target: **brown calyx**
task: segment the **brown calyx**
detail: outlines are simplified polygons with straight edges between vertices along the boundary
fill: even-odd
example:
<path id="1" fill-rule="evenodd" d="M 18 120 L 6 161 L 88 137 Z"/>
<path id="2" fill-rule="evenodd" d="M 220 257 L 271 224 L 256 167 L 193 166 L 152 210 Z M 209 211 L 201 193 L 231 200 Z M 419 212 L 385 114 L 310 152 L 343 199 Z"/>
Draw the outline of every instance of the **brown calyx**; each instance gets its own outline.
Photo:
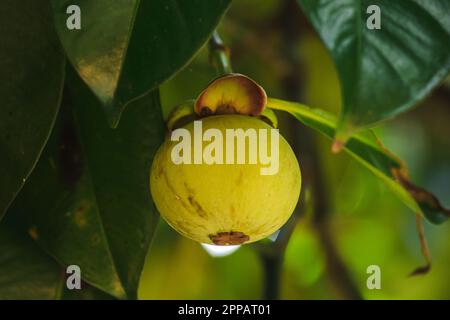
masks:
<path id="1" fill-rule="evenodd" d="M 229 232 L 220 232 L 215 235 L 211 235 L 209 236 L 212 242 L 216 245 L 238 245 L 243 243 L 249 240 L 251 238 L 242 232 L 237 232 L 231 231 Z"/>
<path id="2" fill-rule="evenodd" d="M 265 90 L 253 80 L 244 75 L 232 73 L 224 75 L 212 81 L 207 87 L 198 97 L 194 107 L 195 113 L 202 117 L 213 115 L 228 114 L 237 114 L 255 116 L 260 115 L 264 110 L 267 103 L 267 96 Z"/>

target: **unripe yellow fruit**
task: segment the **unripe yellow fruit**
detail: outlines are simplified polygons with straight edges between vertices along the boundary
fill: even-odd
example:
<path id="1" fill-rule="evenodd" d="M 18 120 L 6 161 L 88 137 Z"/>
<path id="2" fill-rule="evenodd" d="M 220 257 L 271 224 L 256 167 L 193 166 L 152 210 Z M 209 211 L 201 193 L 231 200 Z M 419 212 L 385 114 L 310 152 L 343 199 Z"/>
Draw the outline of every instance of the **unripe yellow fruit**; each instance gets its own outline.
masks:
<path id="1" fill-rule="evenodd" d="M 255 242 L 274 233 L 289 219 L 298 201 L 301 187 L 301 172 L 294 152 L 283 137 L 279 135 L 279 160 L 278 172 L 272 175 L 261 175 L 261 169 L 268 166 L 259 161 L 255 164 L 183 164 L 175 164 L 171 156 L 173 147 L 179 142 L 166 139 L 155 156 L 150 173 L 150 185 L 152 197 L 162 217 L 176 230 L 183 235 L 197 242 L 224 245 Z M 225 138 L 227 129 L 273 129 L 267 124 L 258 118 L 240 115 L 220 115 L 202 118 L 203 131 L 213 128 L 220 130 Z M 191 122 L 183 127 L 193 135 L 195 125 Z M 209 143 L 203 141 L 203 146 Z"/>

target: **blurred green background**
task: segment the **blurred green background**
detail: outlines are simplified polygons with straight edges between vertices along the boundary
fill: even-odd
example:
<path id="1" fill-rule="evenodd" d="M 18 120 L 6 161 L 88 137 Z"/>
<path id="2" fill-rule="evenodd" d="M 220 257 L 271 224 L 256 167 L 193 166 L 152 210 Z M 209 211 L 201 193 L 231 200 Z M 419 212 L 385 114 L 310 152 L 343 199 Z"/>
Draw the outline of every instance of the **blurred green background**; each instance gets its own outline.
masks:
<path id="1" fill-rule="evenodd" d="M 424 263 L 420 250 L 414 214 L 375 177 L 346 154 L 331 155 L 330 141 L 280 114 L 280 129 L 298 152 L 304 178 L 303 193 L 316 178 L 309 168 L 320 168 L 321 190 L 316 206 L 326 207 L 325 224 L 315 223 L 315 211 L 302 215 L 287 247 L 280 282 L 280 299 L 336 299 L 349 298 L 348 287 L 354 285 L 361 296 L 368 299 L 450 299 L 450 223 L 435 226 L 425 222 L 425 230 L 433 261 L 432 271 L 425 276 L 407 277 L 411 271 Z M 308 23 L 297 6 L 289 1 L 267 0 L 236 0 L 218 30 L 229 48 L 234 71 L 248 75 L 260 83 L 266 90 L 269 96 L 301 101 L 308 105 L 338 114 L 341 102 L 339 83 L 334 66 L 320 40 Z M 214 257 L 197 243 L 181 237 L 161 220 L 144 269 L 139 291 L 139 299 L 261 299 L 264 277 L 260 258 L 254 247 L 245 246 L 224 257 Z M 450 205 L 450 88 L 443 85 L 411 112 L 375 129 L 384 144 L 407 162 L 413 181 L 429 189 L 440 198 L 446 207 Z M 165 116 L 176 105 L 187 99 L 195 98 L 216 74 L 209 61 L 205 46 L 183 71 L 163 85 L 161 92 Z M 366 286 L 367 277 L 366 268 L 373 263 L 381 268 L 381 290 L 369 290 Z M 317 154 L 302 153 L 303 145 L 312 145 Z M 350 280 L 334 265 L 337 256 Z"/>

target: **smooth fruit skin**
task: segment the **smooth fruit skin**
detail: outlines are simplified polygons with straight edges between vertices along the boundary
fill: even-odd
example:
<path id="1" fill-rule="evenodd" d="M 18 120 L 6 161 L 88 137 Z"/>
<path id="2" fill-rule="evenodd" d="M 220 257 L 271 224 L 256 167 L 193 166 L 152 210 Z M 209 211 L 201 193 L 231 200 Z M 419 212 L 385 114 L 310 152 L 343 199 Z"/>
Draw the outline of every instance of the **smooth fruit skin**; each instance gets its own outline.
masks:
<path id="1" fill-rule="evenodd" d="M 295 154 L 284 138 L 280 135 L 279 140 L 279 171 L 273 175 L 260 175 L 260 168 L 267 166 L 260 164 L 174 164 L 171 159 L 171 150 L 176 143 L 167 138 L 158 151 L 153 162 L 150 175 L 150 186 L 153 199 L 162 217 L 176 230 L 183 235 L 197 242 L 221 245 L 248 243 L 257 241 L 274 233 L 289 219 L 298 201 L 301 187 L 301 173 Z M 203 132 L 210 128 L 220 129 L 225 138 L 225 129 L 272 129 L 265 122 L 252 117 L 240 115 L 219 115 L 202 119 Z M 193 134 L 193 122 L 183 126 Z M 203 142 L 204 146 L 209 142 Z"/>

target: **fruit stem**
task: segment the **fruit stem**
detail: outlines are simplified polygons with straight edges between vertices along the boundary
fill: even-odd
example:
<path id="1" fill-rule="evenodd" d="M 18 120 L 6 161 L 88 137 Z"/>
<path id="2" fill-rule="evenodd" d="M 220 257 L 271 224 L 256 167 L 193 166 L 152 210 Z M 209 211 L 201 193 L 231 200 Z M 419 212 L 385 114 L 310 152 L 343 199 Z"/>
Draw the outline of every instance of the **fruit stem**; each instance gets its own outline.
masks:
<path id="1" fill-rule="evenodd" d="M 228 47 L 224 44 L 217 31 L 214 31 L 208 43 L 210 58 L 211 63 L 216 67 L 217 72 L 219 76 L 222 75 L 232 73 L 232 69 L 230 59 L 230 51 Z"/>

